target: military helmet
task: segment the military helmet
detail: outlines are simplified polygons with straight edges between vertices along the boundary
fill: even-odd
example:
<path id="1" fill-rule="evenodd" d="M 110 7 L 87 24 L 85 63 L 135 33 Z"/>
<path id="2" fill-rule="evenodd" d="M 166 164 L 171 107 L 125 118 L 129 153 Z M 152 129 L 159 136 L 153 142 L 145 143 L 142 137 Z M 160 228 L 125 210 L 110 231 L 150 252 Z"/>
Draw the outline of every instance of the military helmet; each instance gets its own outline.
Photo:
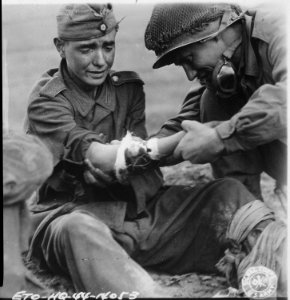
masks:
<path id="1" fill-rule="evenodd" d="M 174 50 L 196 42 L 204 42 L 216 36 L 226 28 L 242 18 L 243 14 L 241 8 L 237 5 L 221 3 L 167 3 L 165 4 L 159 4 L 155 6 L 145 32 L 145 45 L 147 49 L 155 51 L 157 60 L 152 67 L 156 69 L 168 64 L 172 63 L 171 55 Z M 212 22 L 221 19 L 218 30 Z"/>

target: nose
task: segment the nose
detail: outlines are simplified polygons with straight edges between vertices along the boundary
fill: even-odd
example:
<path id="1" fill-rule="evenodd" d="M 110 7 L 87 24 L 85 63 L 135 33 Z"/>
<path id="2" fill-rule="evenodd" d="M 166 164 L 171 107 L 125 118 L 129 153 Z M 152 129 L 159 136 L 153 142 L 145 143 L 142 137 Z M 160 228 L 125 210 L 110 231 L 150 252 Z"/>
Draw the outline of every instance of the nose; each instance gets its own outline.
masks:
<path id="1" fill-rule="evenodd" d="M 103 51 L 100 49 L 96 49 L 96 51 L 94 51 L 94 55 L 92 61 L 93 65 L 98 66 L 96 67 L 101 67 L 105 65 L 106 63 L 106 62 Z"/>
<path id="2" fill-rule="evenodd" d="M 192 81 L 197 75 L 197 71 L 194 70 L 190 65 L 186 64 L 182 64 L 182 66 L 184 70 L 189 81 Z"/>

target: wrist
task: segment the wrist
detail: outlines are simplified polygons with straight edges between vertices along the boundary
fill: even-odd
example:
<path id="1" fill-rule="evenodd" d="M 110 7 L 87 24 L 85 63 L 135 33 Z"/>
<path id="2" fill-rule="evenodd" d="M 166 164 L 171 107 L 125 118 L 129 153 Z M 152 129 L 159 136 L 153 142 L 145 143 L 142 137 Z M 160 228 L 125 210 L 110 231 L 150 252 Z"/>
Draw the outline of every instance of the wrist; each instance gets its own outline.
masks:
<path id="1" fill-rule="evenodd" d="M 148 140 L 146 145 L 148 149 L 150 149 L 149 155 L 152 159 L 157 160 L 162 158 L 168 156 L 172 155 L 176 147 L 185 134 L 184 130 L 169 136 L 158 138 L 153 138 Z"/>
<path id="2" fill-rule="evenodd" d="M 214 130 L 215 135 L 214 142 L 214 147 L 216 154 L 220 156 L 223 155 L 224 155 L 226 150 L 225 145 L 223 141 L 219 135 L 217 130 L 215 128 Z"/>
<path id="3" fill-rule="evenodd" d="M 114 165 L 116 158 L 119 145 L 103 144 L 96 142 L 92 142 L 88 149 L 86 153 L 86 158 L 89 159 L 92 164 L 95 168 L 98 168 L 104 172 L 110 172 L 114 170 Z"/>

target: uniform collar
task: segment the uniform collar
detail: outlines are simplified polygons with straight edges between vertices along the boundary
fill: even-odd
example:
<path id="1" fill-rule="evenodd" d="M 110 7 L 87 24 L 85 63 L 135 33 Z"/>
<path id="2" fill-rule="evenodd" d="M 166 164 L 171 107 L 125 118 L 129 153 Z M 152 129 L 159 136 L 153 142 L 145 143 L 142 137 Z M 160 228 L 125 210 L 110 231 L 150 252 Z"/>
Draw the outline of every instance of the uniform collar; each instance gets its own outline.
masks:
<path id="1" fill-rule="evenodd" d="M 245 75 L 247 75 L 257 77 L 259 76 L 259 70 L 257 61 L 256 57 L 251 41 L 252 33 L 252 29 L 253 17 L 249 15 L 246 14 L 245 17 L 246 37 L 246 44 L 245 65 Z"/>
<path id="2" fill-rule="evenodd" d="M 66 63 L 63 59 L 60 65 L 60 73 L 63 80 L 65 87 L 66 85 L 66 90 L 63 92 L 67 94 L 69 99 L 75 103 L 79 112 L 83 116 L 87 116 L 89 112 L 93 109 L 93 107 L 96 103 L 104 108 L 109 111 L 114 111 L 116 104 L 116 99 L 111 81 L 109 75 L 106 79 L 104 83 L 99 88 L 95 99 L 91 97 L 82 90 L 79 87 L 72 79 L 69 75 L 67 70 Z"/>
<path id="3" fill-rule="evenodd" d="M 42 76 L 39 82 L 37 84 L 41 86 L 40 93 L 43 95 L 51 97 L 55 97 L 56 96 L 67 88 L 64 83 L 58 68 L 55 69 L 51 69 L 44 74 Z"/>

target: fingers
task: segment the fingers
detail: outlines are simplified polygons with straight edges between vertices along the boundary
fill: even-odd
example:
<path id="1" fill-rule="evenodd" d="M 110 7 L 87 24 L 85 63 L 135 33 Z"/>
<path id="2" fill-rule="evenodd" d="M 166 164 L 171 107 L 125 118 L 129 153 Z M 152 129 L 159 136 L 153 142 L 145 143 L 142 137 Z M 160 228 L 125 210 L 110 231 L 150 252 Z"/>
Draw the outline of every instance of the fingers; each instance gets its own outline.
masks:
<path id="1" fill-rule="evenodd" d="M 93 185 L 104 188 L 107 186 L 105 184 L 97 180 L 90 172 L 90 171 L 86 170 L 88 171 L 85 171 L 83 175 L 84 177 L 84 179 L 87 184 Z"/>
<path id="2" fill-rule="evenodd" d="M 84 162 L 87 169 L 84 173 L 84 179 L 85 179 L 87 183 L 96 185 L 97 186 L 105 187 L 106 186 L 112 183 L 114 180 L 111 176 L 105 173 L 101 170 L 97 168 L 95 168 L 89 159 L 85 159 L 85 161 Z"/>
<path id="3" fill-rule="evenodd" d="M 186 120 L 181 123 L 182 128 L 186 131 L 196 131 L 205 126 L 199 122 L 195 121 L 190 121 Z"/>
<path id="4" fill-rule="evenodd" d="M 86 168 L 91 172 L 92 172 L 96 169 L 95 168 L 89 159 L 86 158 L 84 161 Z"/>
<path id="5" fill-rule="evenodd" d="M 223 122 L 224 121 L 209 121 L 211 122 L 207 122 L 203 124 L 211 128 L 214 128 Z"/>
<path id="6" fill-rule="evenodd" d="M 183 144 L 182 139 L 174 150 L 173 155 L 173 157 L 176 159 L 183 159 L 182 153 L 183 151 Z"/>

